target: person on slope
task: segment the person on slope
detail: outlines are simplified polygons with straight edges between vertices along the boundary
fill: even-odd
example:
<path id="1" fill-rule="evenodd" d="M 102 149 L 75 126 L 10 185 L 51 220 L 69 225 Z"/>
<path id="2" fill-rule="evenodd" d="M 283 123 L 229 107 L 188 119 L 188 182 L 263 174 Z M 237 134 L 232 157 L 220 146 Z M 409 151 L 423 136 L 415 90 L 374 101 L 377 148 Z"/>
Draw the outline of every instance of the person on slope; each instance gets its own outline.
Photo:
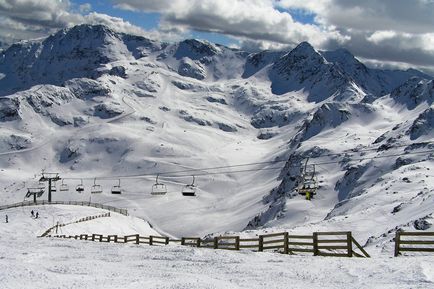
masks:
<path id="1" fill-rule="evenodd" d="M 306 191 L 306 200 L 311 200 L 311 193 L 312 195 L 311 191 Z"/>
<path id="2" fill-rule="evenodd" d="M 6 215 L 5 218 L 6 223 L 8 223 L 8 215 Z"/>
<path id="3" fill-rule="evenodd" d="M 34 217 L 34 211 L 32 209 L 31 213 L 31 217 Z"/>
<path id="4" fill-rule="evenodd" d="M 35 217 L 36 218 L 38 218 L 39 217 L 39 213 L 37 211 Z"/>

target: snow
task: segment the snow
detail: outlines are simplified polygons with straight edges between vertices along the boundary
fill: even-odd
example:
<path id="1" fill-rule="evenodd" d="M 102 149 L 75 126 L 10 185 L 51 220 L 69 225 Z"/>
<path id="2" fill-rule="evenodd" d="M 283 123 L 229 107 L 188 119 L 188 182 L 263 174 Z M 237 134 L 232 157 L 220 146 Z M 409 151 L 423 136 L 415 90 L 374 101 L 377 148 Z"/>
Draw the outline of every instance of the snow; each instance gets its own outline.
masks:
<path id="1" fill-rule="evenodd" d="M 430 257 L 407 257 L 391 258 L 387 256 L 374 257 L 370 259 L 317 257 L 302 255 L 285 255 L 267 252 L 231 251 L 184 247 L 179 245 L 157 246 L 105 243 L 77 240 L 35 237 L 46 227 L 53 224 L 53 220 L 61 220 L 65 221 L 104 212 L 98 209 L 63 206 L 46 206 L 18 208 L 2 211 L 2 215 L 6 213 L 10 216 L 10 223 L 0 223 L 0 277 L 2 288 L 125 288 L 287 288 L 348 288 L 349 284 L 354 288 L 429 288 L 434 282 L 434 268 Z M 110 217 L 102 218 L 63 227 L 64 233 L 86 233 L 86 230 L 98 230 L 102 233 L 126 234 L 136 232 L 144 235 L 157 234 L 142 221 L 112 213 Z M 32 208 L 40 213 L 40 219 L 32 219 L 29 212 Z"/>

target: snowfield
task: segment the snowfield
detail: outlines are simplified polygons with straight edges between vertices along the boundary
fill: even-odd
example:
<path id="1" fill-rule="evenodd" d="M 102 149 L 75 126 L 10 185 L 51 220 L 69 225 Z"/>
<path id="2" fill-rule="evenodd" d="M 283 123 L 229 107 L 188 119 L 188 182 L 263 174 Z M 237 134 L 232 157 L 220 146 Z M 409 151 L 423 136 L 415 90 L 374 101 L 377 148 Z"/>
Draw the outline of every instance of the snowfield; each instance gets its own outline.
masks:
<path id="1" fill-rule="evenodd" d="M 0 223 L 0 283 L 2 289 L 33 288 L 218 288 L 350 288 L 421 288 L 431 288 L 434 284 L 434 268 L 431 256 L 415 256 L 394 258 L 389 255 L 374 256 L 370 259 L 348 258 L 316 257 L 303 255 L 286 255 L 265 252 L 231 251 L 184 247 L 179 245 L 155 246 L 128 244 L 103 243 L 80 240 L 35 237 L 56 220 L 74 220 L 81 217 L 100 213 L 105 211 L 71 206 L 36 206 L 5 210 L 1 213 L 9 215 L 10 223 Z M 145 235 L 156 234 L 145 222 L 133 218 L 111 213 L 111 217 L 103 218 L 64 227 L 62 233 L 72 234 L 90 232 L 129 234 L 135 232 Z M 40 213 L 40 219 L 34 219 L 29 216 L 32 208 Z"/>

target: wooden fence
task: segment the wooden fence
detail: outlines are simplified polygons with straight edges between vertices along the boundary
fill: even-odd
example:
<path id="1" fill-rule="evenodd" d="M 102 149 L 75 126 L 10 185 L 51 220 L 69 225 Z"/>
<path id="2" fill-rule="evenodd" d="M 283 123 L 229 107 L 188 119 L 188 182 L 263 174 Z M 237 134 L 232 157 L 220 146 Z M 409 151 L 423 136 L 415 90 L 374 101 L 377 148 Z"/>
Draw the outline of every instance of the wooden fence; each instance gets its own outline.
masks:
<path id="1" fill-rule="evenodd" d="M 166 245 L 173 243 L 188 246 L 207 248 L 231 250 L 236 250 L 247 249 L 260 252 L 267 251 L 277 252 L 285 254 L 310 253 L 317 256 L 356 257 L 370 257 L 368 253 L 362 248 L 352 236 L 351 232 L 316 232 L 311 235 L 291 235 L 287 232 L 260 235 L 256 238 L 241 238 L 238 236 L 217 236 L 213 238 L 203 239 L 195 237 L 184 237 L 180 239 L 170 239 L 164 236 L 140 236 L 139 234 L 123 236 L 113 235 L 104 236 L 99 234 L 66 236 L 67 235 L 47 235 L 47 237 L 68 238 L 103 242 L 126 243 L 157 245 Z"/>
<path id="2" fill-rule="evenodd" d="M 95 203 L 88 202 L 68 201 L 54 201 L 50 202 L 43 200 L 45 201 L 35 201 L 37 202 L 30 201 L 22 202 L 6 205 L 4 205 L 0 206 L 0 210 L 3 210 L 13 208 L 26 206 L 45 205 L 70 205 L 85 206 L 99 208 L 118 213 L 128 216 L 128 212 L 127 209 L 122 209 L 111 206 Z"/>
<path id="3" fill-rule="evenodd" d="M 434 252 L 434 232 L 409 232 L 397 231 L 395 237 L 395 251 L 394 255 L 395 257 L 399 256 L 402 252 Z"/>
<path id="4" fill-rule="evenodd" d="M 56 228 L 63 227 L 71 224 L 83 222 L 93 220 L 99 218 L 106 217 L 110 217 L 110 212 L 107 213 L 98 215 L 90 216 L 89 216 L 82 218 L 78 219 L 78 220 L 66 223 L 59 223 L 47 229 L 40 237 L 43 237 L 47 235 L 53 230 Z"/>

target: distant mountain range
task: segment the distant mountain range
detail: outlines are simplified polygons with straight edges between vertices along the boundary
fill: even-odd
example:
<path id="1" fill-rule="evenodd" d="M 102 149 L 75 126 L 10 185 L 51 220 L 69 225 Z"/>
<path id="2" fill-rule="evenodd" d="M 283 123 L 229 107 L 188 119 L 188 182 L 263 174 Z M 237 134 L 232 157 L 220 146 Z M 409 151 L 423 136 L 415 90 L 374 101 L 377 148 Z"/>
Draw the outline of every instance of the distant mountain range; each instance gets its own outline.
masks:
<path id="1" fill-rule="evenodd" d="M 5 189 L 0 198 L 7 200 L 19 199 L 10 183 L 11 175 L 28 183 L 31 176 L 42 168 L 60 171 L 65 174 L 92 176 L 152 174 L 164 171 L 224 166 L 240 163 L 261 163 L 278 159 L 287 161 L 281 172 L 267 170 L 267 164 L 256 165 L 250 177 L 225 171 L 219 179 L 202 179 L 202 197 L 193 202 L 181 198 L 178 203 L 149 200 L 138 201 L 126 194 L 119 205 L 139 208 L 169 231 L 186 233 L 237 230 L 262 226 L 281 226 L 291 228 L 303 225 L 329 224 L 333 220 L 343 226 L 360 223 L 373 227 L 373 239 L 400 226 L 408 226 L 421 218 L 431 225 L 433 209 L 433 182 L 426 171 L 433 169 L 432 153 L 412 154 L 434 149 L 433 137 L 434 115 L 433 109 L 434 85 L 432 77 L 414 69 L 403 71 L 368 68 L 347 50 L 319 51 L 305 41 L 290 51 L 266 51 L 251 53 L 191 38 L 174 44 L 115 32 L 104 26 L 80 25 L 56 33 L 44 39 L 19 42 L 0 52 L 0 165 L 6 173 L 0 180 Z M 320 188 L 311 208 L 304 201 L 300 207 L 296 187 L 301 168 L 307 158 L 317 165 Z M 189 228 L 178 228 L 175 220 L 168 220 L 155 204 L 176 214 L 183 223 L 202 214 L 210 214 L 199 223 L 194 222 Z M 381 220 L 376 228 L 361 216 L 368 211 Z M 131 180 L 127 186 L 132 196 L 139 194 L 142 186 Z M 216 224 L 211 216 L 225 218 L 223 224 Z M 152 177 L 145 184 L 149 188 L 152 183 Z M 176 180 L 166 179 L 168 183 L 177 184 Z"/>

